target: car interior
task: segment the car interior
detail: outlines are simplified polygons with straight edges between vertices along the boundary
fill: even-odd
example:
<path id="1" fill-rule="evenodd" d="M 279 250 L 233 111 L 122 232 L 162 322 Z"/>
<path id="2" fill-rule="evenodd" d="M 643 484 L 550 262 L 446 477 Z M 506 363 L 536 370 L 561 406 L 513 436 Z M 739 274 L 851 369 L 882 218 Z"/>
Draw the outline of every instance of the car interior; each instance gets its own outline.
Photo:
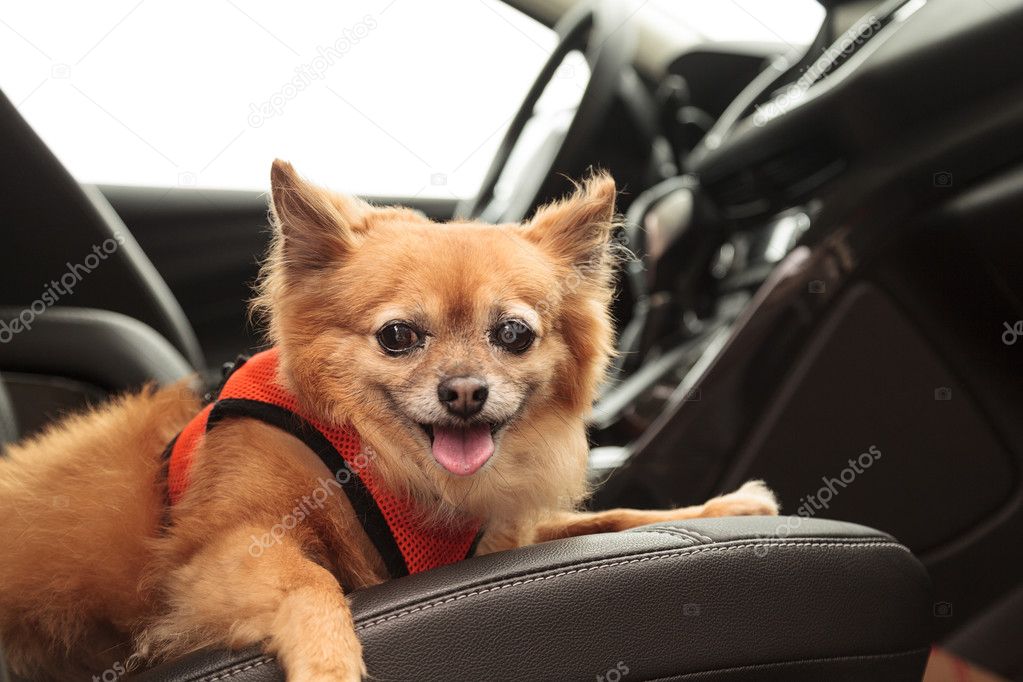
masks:
<path id="1" fill-rule="evenodd" d="M 699 503 L 754 478 L 768 481 L 789 516 L 705 519 L 553 542 L 477 558 L 357 592 L 349 597 L 373 679 L 730 680 L 921 680 L 935 650 L 996 679 L 1023 681 L 1023 485 L 1023 229 L 1023 42 L 1023 0 L 822 0 L 824 20 L 811 46 L 794 52 L 782 44 L 725 43 L 634 19 L 635 5 L 622 1 L 504 2 L 556 31 L 559 41 L 511 120 L 477 194 L 467 200 L 370 195 L 371 203 L 408 205 L 437 220 L 521 221 L 593 167 L 607 168 L 618 181 L 626 258 L 614 303 L 620 351 L 590 419 L 592 508 L 662 508 Z M 195 374 L 197 387 L 216 385 L 224 364 L 264 343 L 246 308 L 269 237 L 266 192 L 86 184 L 76 181 L 4 94 L 0 93 L 2 220 L 0 335 L 0 443 L 25 438 L 66 413 L 152 381 L 164 385 Z M 204 651 L 130 675 L 138 680 L 284 680 L 274 657 L 252 650 Z M 543 144 L 523 147 L 538 102 L 568 54 L 582 54 L 591 73 L 569 123 L 545 131 Z M 9 326 L 40 296 L 42 282 L 109 239 L 120 245 L 59 304 L 32 316 L 30 334 Z"/>

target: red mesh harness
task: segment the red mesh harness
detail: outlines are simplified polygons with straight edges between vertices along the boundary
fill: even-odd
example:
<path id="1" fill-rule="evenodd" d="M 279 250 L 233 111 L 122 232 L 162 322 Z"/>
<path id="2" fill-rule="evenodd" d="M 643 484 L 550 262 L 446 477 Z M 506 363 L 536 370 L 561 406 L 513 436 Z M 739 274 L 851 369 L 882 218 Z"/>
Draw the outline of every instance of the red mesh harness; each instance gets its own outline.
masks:
<path id="1" fill-rule="evenodd" d="M 380 553 L 392 578 L 416 573 L 458 561 L 473 555 L 480 536 L 479 523 L 458 530 L 429 526 L 421 522 L 407 500 L 396 497 L 383 488 L 374 478 L 370 459 L 362 449 L 359 435 L 352 426 L 336 427 L 324 424 L 304 413 L 295 397 L 277 383 L 278 354 L 275 348 L 235 363 L 215 399 L 191 420 L 167 448 L 167 485 L 170 504 L 176 503 L 186 493 L 190 468 L 206 433 L 228 418 L 251 418 L 272 425 L 298 438 L 319 456 L 350 501 L 367 534 Z"/>

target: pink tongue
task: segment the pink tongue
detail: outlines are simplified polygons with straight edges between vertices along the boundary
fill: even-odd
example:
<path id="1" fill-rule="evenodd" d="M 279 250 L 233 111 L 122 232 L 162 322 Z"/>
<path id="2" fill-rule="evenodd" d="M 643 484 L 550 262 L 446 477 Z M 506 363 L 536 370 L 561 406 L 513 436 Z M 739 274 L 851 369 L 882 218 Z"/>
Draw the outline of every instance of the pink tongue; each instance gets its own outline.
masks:
<path id="1" fill-rule="evenodd" d="M 489 426 L 484 424 L 463 429 L 438 426 L 434 426 L 433 456 L 445 469 L 454 474 L 462 476 L 471 475 L 481 468 L 494 453 L 494 446 Z"/>

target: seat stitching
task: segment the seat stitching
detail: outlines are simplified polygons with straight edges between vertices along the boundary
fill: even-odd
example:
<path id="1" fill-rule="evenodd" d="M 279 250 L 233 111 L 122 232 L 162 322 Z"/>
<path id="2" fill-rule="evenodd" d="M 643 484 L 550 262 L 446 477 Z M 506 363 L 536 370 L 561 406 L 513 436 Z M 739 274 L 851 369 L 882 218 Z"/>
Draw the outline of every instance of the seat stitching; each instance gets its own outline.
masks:
<path id="1" fill-rule="evenodd" d="M 711 545 L 714 541 L 713 539 L 707 536 L 687 528 L 678 528 L 674 530 L 676 530 L 683 533 L 687 535 L 694 536 L 699 539 Z"/>
<path id="2" fill-rule="evenodd" d="M 651 526 L 639 527 L 625 531 L 627 533 L 659 533 L 686 534 L 683 536 L 695 536 L 709 544 L 732 542 L 736 541 L 726 539 L 716 540 L 692 530 L 668 526 L 652 525 Z M 834 538 L 843 542 L 854 543 L 858 542 L 891 541 L 890 537 L 882 534 L 853 537 Z M 746 540 L 791 540 L 810 539 L 809 537 L 803 536 L 760 535 Z"/>
<path id="3" fill-rule="evenodd" d="M 692 677 L 712 673 L 745 670 L 759 670 L 772 667 L 781 667 L 837 661 L 851 661 L 903 657 L 927 651 L 927 647 L 879 654 L 825 657 L 809 659 L 771 662 L 723 668 L 715 668 L 648 680 L 648 682 L 653 682 L 677 680 L 681 677 Z M 220 673 L 212 676 L 200 678 L 201 682 L 217 682 L 272 662 L 276 659 L 272 657 L 264 657 L 249 664 Z"/>
<path id="4" fill-rule="evenodd" d="M 639 532 L 661 534 L 668 535 L 676 539 L 688 540 L 687 545 L 700 544 L 696 539 L 686 534 L 677 532 L 671 529 L 663 528 L 652 528 L 641 531 L 627 531 L 630 532 Z"/>
<path id="5" fill-rule="evenodd" d="M 663 533 L 677 536 L 689 539 L 695 542 L 699 542 L 711 544 L 715 541 L 707 536 L 687 529 L 659 526 L 654 527 L 648 527 L 633 529 L 627 532 L 640 533 Z"/>
<path id="6" fill-rule="evenodd" d="M 220 680 L 224 680 L 247 671 L 275 661 L 274 657 L 264 657 L 243 666 L 232 669 L 210 676 L 206 676 L 199 678 L 199 682 L 216 682 Z"/>
<path id="7" fill-rule="evenodd" d="M 547 575 L 542 575 L 471 591 L 431 602 L 390 615 L 371 620 L 356 626 L 357 632 L 382 623 L 462 599 L 535 582 L 540 582 L 569 575 L 617 566 L 692 555 L 707 552 L 715 552 L 774 546 L 785 547 L 824 547 L 828 546 L 861 547 L 867 546 L 882 547 L 893 547 L 908 552 L 909 550 L 899 543 L 881 541 L 851 542 L 831 540 L 827 541 L 810 541 L 795 543 L 778 542 L 762 543 L 752 543 L 714 547 L 704 547 L 686 548 L 681 551 L 616 561 L 577 568 Z"/>
<path id="8" fill-rule="evenodd" d="M 886 653 L 823 657 L 752 664 L 722 668 L 713 668 L 674 675 L 649 679 L 645 682 L 672 682 L 679 680 L 696 678 L 710 674 L 725 672 L 750 671 L 761 671 L 768 668 L 792 667 L 809 664 L 829 663 L 833 662 L 881 660 L 904 657 L 920 654 L 929 651 L 930 647 L 920 647 L 918 648 Z"/>

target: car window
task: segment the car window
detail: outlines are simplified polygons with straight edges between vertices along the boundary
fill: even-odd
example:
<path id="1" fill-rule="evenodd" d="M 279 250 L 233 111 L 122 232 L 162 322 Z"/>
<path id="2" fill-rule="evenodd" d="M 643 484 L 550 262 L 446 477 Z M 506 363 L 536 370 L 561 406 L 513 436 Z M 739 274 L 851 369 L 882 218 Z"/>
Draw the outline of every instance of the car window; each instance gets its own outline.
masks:
<path id="1" fill-rule="evenodd" d="M 185 0 L 173 3 L 150 0 L 97 3 L 69 2 L 8 4 L 0 20 L 0 87 L 80 182 L 213 188 L 265 188 L 270 161 L 277 155 L 292 161 L 301 172 L 326 185 L 366 195 L 470 197 L 476 190 L 512 115 L 556 42 L 554 32 L 497 0 L 456 0 L 437 4 L 408 0 L 368 0 L 277 2 L 262 0 Z M 560 87 L 573 90 L 578 86 L 566 78 Z"/>

